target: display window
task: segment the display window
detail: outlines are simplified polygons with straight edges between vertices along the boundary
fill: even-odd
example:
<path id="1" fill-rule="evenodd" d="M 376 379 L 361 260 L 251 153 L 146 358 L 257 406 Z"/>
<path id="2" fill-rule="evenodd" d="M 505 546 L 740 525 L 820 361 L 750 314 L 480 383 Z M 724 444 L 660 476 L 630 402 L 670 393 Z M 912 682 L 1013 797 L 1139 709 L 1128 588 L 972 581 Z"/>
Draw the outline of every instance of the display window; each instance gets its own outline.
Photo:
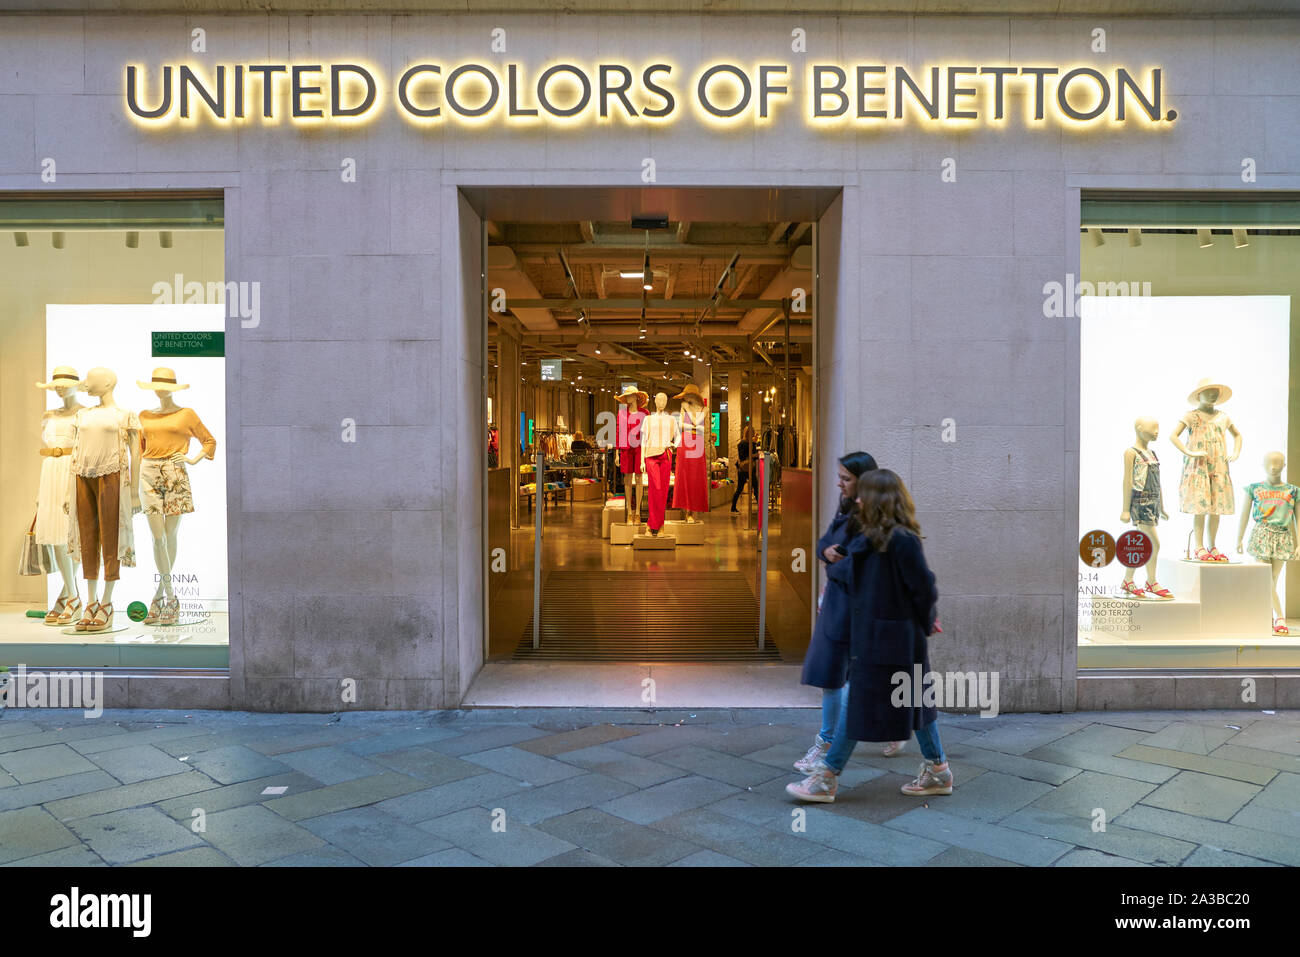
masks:
<path id="1" fill-rule="evenodd" d="M 0 245 L 5 369 L 0 425 L 6 541 L 21 542 L 18 562 L 6 565 L 0 597 L 0 664 L 38 666 L 227 667 L 229 663 L 224 329 L 223 236 L 219 199 L 0 201 L 0 214 L 14 240 Z"/>
<path id="2" fill-rule="evenodd" d="M 1110 196 L 1084 199 L 1080 278 L 1073 299 L 1080 325 L 1079 656 L 1080 668 L 1222 668 L 1295 667 L 1300 662 L 1300 542 L 1296 510 L 1300 502 L 1300 410 L 1297 405 L 1300 274 L 1300 204 L 1292 198 Z"/>

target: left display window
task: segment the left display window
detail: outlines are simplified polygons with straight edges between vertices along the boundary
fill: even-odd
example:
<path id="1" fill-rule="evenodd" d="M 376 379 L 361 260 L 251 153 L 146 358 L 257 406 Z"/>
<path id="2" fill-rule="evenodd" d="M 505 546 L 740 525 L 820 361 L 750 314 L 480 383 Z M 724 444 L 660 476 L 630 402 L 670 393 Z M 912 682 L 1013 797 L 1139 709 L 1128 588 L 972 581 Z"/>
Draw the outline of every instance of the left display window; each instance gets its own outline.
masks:
<path id="1" fill-rule="evenodd" d="M 0 522 L 18 554 L 0 569 L 0 663 L 8 666 L 157 667 L 228 667 L 227 504 L 225 475 L 224 234 L 219 198 L 85 199 L 0 202 L 0 269 L 0 340 L 3 363 L 0 385 L 0 485 L 4 490 Z"/>

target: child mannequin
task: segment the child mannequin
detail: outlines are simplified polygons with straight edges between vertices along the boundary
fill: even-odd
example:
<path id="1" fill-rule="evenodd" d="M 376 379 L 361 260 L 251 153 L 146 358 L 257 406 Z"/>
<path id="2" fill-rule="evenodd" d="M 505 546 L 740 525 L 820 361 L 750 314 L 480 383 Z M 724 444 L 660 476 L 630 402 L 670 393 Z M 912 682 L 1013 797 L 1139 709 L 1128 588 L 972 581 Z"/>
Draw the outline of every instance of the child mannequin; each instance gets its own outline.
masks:
<path id="1" fill-rule="evenodd" d="M 1237 544 L 1237 553 L 1244 551 L 1242 543 L 1248 521 L 1252 516 L 1256 522 L 1245 550 L 1253 557 L 1272 566 L 1272 604 L 1274 617 L 1273 632 L 1278 635 L 1289 635 L 1277 589 L 1279 576 L 1286 562 L 1297 558 L 1296 546 L 1300 536 L 1297 532 L 1296 504 L 1300 497 L 1300 488 L 1281 481 L 1285 460 L 1283 453 L 1274 451 L 1265 454 L 1264 463 L 1267 482 L 1250 484 L 1245 490 Z"/>
<path id="2" fill-rule="evenodd" d="M 1169 519 L 1163 508 L 1158 457 L 1149 448 L 1149 443 L 1158 439 L 1159 425 L 1154 418 L 1143 416 L 1134 422 L 1135 444 L 1124 452 L 1123 492 L 1121 522 L 1132 523 L 1152 541 L 1151 556 L 1146 564 L 1147 578 L 1145 589 L 1136 586 L 1133 580 L 1136 568 L 1127 567 L 1121 589 L 1127 597 L 1139 599 L 1171 600 L 1175 596 L 1153 580 L 1160 546 L 1156 526 L 1160 519 Z"/>
<path id="3" fill-rule="evenodd" d="M 1215 548 L 1220 515 L 1233 513 L 1235 505 L 1228 464 L 1239 458 L 1242 446 L 1242 436 L 1226 415 L 1215 408 L 1215 404 L 1229 400 L 1233 391 L 1225 385 L 1202 378 L 1187 399 L 1199 405 L 1181 417 L 1170 441 L 1186 456 L 1179 491 L 1181 512 L 1194 515 L 1195 559 L 1199 561 L 1227 562 L 1228 558 Z M 1225 431 L 1234 437 L 1234 450 L 1230 455 L 1226 453 Z M 1206 515 L 1209 519 L 1209 548 L 1205 548 Z M 1184 429 L 1188 430 L 1188 440 L 1185 446 L 1179 437 Z"/>

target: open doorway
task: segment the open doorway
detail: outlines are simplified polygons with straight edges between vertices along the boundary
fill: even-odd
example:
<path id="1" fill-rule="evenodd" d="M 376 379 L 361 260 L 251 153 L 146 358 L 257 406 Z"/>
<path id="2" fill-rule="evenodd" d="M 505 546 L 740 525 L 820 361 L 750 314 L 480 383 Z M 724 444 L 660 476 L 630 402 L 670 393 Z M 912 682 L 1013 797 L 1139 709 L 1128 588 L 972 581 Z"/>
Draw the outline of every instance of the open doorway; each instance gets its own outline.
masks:
<path id="1" fill-rule="evenodd" d="M 812 548 L 816 538 L 817 220 L 835 198 L 836 190 L 712 189 L 513 189 L 472 191 L 486 230 L 485 306 L 486 644 L 486 661 L 797 663 L 807 649 L 815 603 Z"/>

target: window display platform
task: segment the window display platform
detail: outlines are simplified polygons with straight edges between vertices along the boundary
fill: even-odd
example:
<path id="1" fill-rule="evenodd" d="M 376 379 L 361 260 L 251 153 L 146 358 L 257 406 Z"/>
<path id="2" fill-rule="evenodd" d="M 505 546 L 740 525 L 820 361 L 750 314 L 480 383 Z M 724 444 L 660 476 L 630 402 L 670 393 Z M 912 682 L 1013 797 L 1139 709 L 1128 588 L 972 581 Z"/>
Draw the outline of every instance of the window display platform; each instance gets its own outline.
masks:
<path id="1" fill-rule="evenodd" d="M 1300 668 L 1300 635 L 1274 636 L 1269 632 L 1247 641 L 1206 638 L 1175 640 L 1136 639 L 1096 633 L 1086 636 L 1081 633 L 1078 650 L 1078 668 L 1146 668 L 1163 670 L 1236 668 L 1259 669 Z"/>
<path id="2" fill-rule="evenodd" d="M 228 615 L 225 611 L 202 614 L 189 613 L 176 626 L 148 626 L 130 621 L 123 609 L 115 609 L 112 630 L 94 633 L 66 633 L 68 629 L 44 625 L 43 619 L 25 617 L 30 605 L 19 602 L 0 602 L 0 664 L 12 667 L 20 663 L 32 667 L 206 667 L 229 668 L 229 644 Z"/>

